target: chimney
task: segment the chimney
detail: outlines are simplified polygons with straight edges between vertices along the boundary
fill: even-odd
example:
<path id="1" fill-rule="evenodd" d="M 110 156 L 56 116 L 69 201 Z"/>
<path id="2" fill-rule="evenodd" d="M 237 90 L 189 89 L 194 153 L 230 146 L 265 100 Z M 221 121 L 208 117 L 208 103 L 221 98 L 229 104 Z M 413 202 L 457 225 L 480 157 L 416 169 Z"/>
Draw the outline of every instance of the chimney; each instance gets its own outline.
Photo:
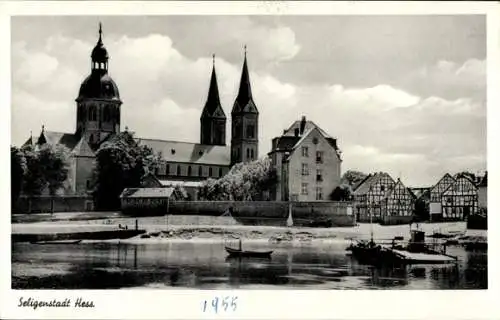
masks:
<path id="1" fill-rule="evenodd" d="M 295 138 L 296 137 L 300 136 L 299 135 L 299 128 L 295 128 L 294 131 Z"/>
<path id="2" fill-rule="evenodd" d="M 300 123 L 300 134 L 301 136 L 304 132 L 305 127 L 306 123 L 306 117 L 304 116 L 303 115 Z"/>

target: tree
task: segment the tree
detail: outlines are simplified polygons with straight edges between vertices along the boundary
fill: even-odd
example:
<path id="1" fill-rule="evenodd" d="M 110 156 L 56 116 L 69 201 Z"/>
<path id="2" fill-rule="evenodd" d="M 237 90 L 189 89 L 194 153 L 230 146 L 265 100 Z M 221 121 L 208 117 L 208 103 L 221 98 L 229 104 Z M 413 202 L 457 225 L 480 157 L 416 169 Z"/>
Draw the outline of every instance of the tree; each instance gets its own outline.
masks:
<path id="1" fill-rule="evenodd" d="M 264 192 L 269 190 L 277 183 L 277 176 L 275 171 L 269 158 L 265 158 L 247 163 L 239 163 L 233 166 L 229 172 L 223 177 L 219 179 L 208 179 L 204 181 L 200 189 L 199 195 L 201 199 L 213 201 L 222 201 L 226 200 L 239 201 L 250 201 L 261 200 Z"/>
<path id="2" fill-rule="evenodd" d="M 55 195 L 58 190 L 63 187 L 64 183 L 68 177 L 68 167 L 70 154 L 68 149 L 61 145 L 56 145 L 44 144 L 38 151 L 38 160 L 40 168 L 44 177 L 45 184 L 49 191 L 49 195 Z"/>
<path id="3" fill-rule="evenodd" d="M 14 207 L 20 195 L 22 190 L 22 186 L 26 169 L 26 160 L 23 153 L 20 149 L 11 146 L 11 203 L 12 207 Z"/>
<path id="4" fill-rule="evenodd" d="M 27 146 L 21 149 L 24 155 L 26 162 L 26 169 L 22 188 L 24 193 L 32 196 L 42 194 L 48 188 L 50 194 L 53 195 L 63 186 L 68 177 L 69 156 L 69 152 L 67 148 L 61 145 L 55 145 L 45 144 L 36 149 L 32 146 Z"/>
<path id="5" fill-rule="evenodd" d="M 121 132 L 100 147 L 96 155 L 96 166 L 94 172 L 94 195 L 97 207 L 103 210 L 116 210 L 120 208 L 120 201 L 119 196 L 125 188 L 133 188 L 140 187 L 142 177 L 149 172 L 153 172 L 158 165 L 160 159 L 159 155 L 155 155 L 152 149 L 146 146 L 138 145 L 130 132 Z"/>
<path id="6" fill-rule="evenodd" d="M 352 200 L 352 191 L 350 186 L 345 184 L 339 186 L 335 188 L 330 196 L 330 200 L 335 201 L 348 201 Z"/>
<path id="7" fill-rule="evenodd" d="M 344 184 L 352 187 L 359 183 L 367 177 L 368 175 L 362 172 L 353 170 L 347 170 L 343 175 L 341 179 L 341 184 Z"/>

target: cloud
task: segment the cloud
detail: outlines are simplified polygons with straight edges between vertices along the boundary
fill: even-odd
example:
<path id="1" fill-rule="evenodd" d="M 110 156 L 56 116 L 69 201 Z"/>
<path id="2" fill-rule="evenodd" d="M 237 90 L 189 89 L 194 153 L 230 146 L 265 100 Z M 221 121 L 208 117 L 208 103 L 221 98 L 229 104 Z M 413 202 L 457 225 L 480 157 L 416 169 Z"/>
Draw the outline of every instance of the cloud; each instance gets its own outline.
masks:
<path id="1" fill-rule="evenodd" d="M 432 96 L 437 96 L 452 100 L 465 97 L 472 98 L 480 101 L 485 100 L 486 90 L 486 60 L 470 59 L 461 64 L 455 62 L 443 60 L 439 61 L 433 65 L 422 67 L 410 73 L 403 81 L 405 87 L 411 88 L 412 92 L 425 97 Z"/>
<path id="2" fill-rule="evenodd" d="M 255 101 L 260 112 L 260 154 L 266 154 L 270 149 L 270 140 L 303 115 L 337 138 L 344 157 L 343 169 L 358 169 L 364 171 L 387 171 L 396 176 L 402 174 L 412 184 L 432 183 L 442 172 L 467 169 L 474 170 L 484 168 L 486 161 L 486 108 L 483 100 L 476 98 L 472 91 L 465 91 L 462 97 L 454 99 L 438 96 L 420 95 L 390 84 L 382 84 L 366 87 L 353 87 L 340 84 L 296 84 L 278 79 L 271 73 L 264 71 L 252 52 L 249 56 L 250 73 Z M 212 64 L 210 53 L 200 57 L 188 57 L 169 36 L 157 33 L 141 37 L 113 36 L 103 39 L 110 54 L 110 74 L 117 83 L 124 103 L 122 107 L 122 129 L 127 126 L 140 137 L 197 142 L 199 138 L 199 117 L 206 98 Z M 21 41 L 13 44 L 13 85 L 12 134 L 14 143 L 23 143 L 31 130 L 38 130 L 43 122 L 48 130 L 73 132 L 75 123 L 75 100 L 81 81 L 90 73 L 90 52 L 95 43 L 56 35 L 47 39 L 42 47 L 30 47 Z M 412 75 L 416 79 L 438 79 L 450 87 L 463 86 L 469 88 L 470 79 L 479 81 L 483 74 L 484 63 L 479 60 L 471 60 L 463 64 L 444 61 Z M 228 118 L 227 143 L 230 141 L 230 113 L 238 88 L 242 63 L 241 58 L 237 62 L 222 58 L 215 59 L 222 104 Z M 270 35 L 280 38 L 267 54 L 277 59 L 290 59 L 299 48 L 288 31 L 278 28 L 261 28 L 269 32 L 257 31 L 257 37 L 263 37 L 262 45 L 269 44 Z M 228 41 L 234 42 L 235 30 L 228 30 Z"/>

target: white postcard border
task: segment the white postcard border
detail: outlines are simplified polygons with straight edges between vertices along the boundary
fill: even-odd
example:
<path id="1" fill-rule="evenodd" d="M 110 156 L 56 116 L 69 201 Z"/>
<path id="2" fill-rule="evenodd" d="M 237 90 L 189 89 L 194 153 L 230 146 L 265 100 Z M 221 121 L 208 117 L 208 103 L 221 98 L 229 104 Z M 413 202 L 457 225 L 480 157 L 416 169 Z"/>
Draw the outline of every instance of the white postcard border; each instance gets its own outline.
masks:
<path id="1" fill-rule="evenodd" d="M 499 315 L 498 300 L 499 283 L 498 272 L 500 218 L 495 213 L 500 212 L 500 203 L 495 196 L 499 189 L 500 174 L 494 163 L 499 163 L 498 143 L 499 139 L 500 85 L 500 6 L 492 2 L 371 2 L 335 2 L 213 2 L 138 2 L 134 1 L 70 2 L 61 1 L 45 2 L 31 2 L 14 1 L 0 3 L 0 30 L 3 41 L 0 60 L 0 70 L 1 134 L 0 139 L 4 155 L 0 160 L 5 173 L 1 183 L 3 212 L 0 225 L 0 250 L 2 254 L 0 280 L 0 318 L 21 318 L 25 319 L 46 318 L 56 319 L 71 318 L 79 319 L 100 318 L 143 319 L 186 318 L 191 319 L 224 318 L 264 319 L 273 318 L 306 319 L 322 319 L 329 318 L 350 319 L 369 318 L 398 319 L 448 318 L 457 319 L 489 319 Z M 221 14 L 330 14 L 343 15 L 359 14 L 487 14 L 488 40 L 487 51 L 488 81 L 487 97 L 488 119 L 489 209 L 493 214 L 489 216 L 488 290 L 434 291 L 401 291 L 397 290 L 377 291 L 355 291 L 241 290 L 105 290 L 101 291 L 79 290 L 11 290 L 10 237 L 9 157 L 6 153 L 10 144 L 10 15 L 128 15 Z M 85 300 L 94 301 L 96 308 L 65 308 L 37 309 L 17 307 L 20 297 L 27 298 L 31 297 L 46 300 L 70 298 L 73 302 L 80 297 Z M 204 299 L 211 299 L 215 297 L 238 296 L 238 306 L 236 312 L 223 314 L 203 313 L 201 307 Z"/>

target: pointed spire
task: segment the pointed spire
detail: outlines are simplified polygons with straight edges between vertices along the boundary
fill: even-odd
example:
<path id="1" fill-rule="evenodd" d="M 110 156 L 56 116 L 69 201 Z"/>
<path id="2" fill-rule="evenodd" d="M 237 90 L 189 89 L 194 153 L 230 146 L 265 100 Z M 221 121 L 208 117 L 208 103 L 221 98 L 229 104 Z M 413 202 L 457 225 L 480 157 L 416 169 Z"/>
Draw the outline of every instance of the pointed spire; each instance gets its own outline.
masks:
<path id="1" fill-rule="evenodd" d="M 213 116 L 214 112 L 220 107 L 222 110 L 219 93 L 216 73 L 215 66 L 215 54 L 212 55 L 213 65 L 211 77 L 208 94 L 207 98 L 202 115 L 203 116 Z"/>
<path id="2" fill-rule="evenodd" d="M 99 22 L 99 38 L 98 43 L 101 44 L 102 44 L 102 24 L 103 23 Z"/>
<path id="3" fill-rule="evenodd" d="M 247 60 L 247 47 L 245 44 L 244 49 L 244 63 L 243 65 L 241 77 L 237 100 L 241 107 L 245 106 L 252 98 L 251 86 L 249 76 Z"/>

